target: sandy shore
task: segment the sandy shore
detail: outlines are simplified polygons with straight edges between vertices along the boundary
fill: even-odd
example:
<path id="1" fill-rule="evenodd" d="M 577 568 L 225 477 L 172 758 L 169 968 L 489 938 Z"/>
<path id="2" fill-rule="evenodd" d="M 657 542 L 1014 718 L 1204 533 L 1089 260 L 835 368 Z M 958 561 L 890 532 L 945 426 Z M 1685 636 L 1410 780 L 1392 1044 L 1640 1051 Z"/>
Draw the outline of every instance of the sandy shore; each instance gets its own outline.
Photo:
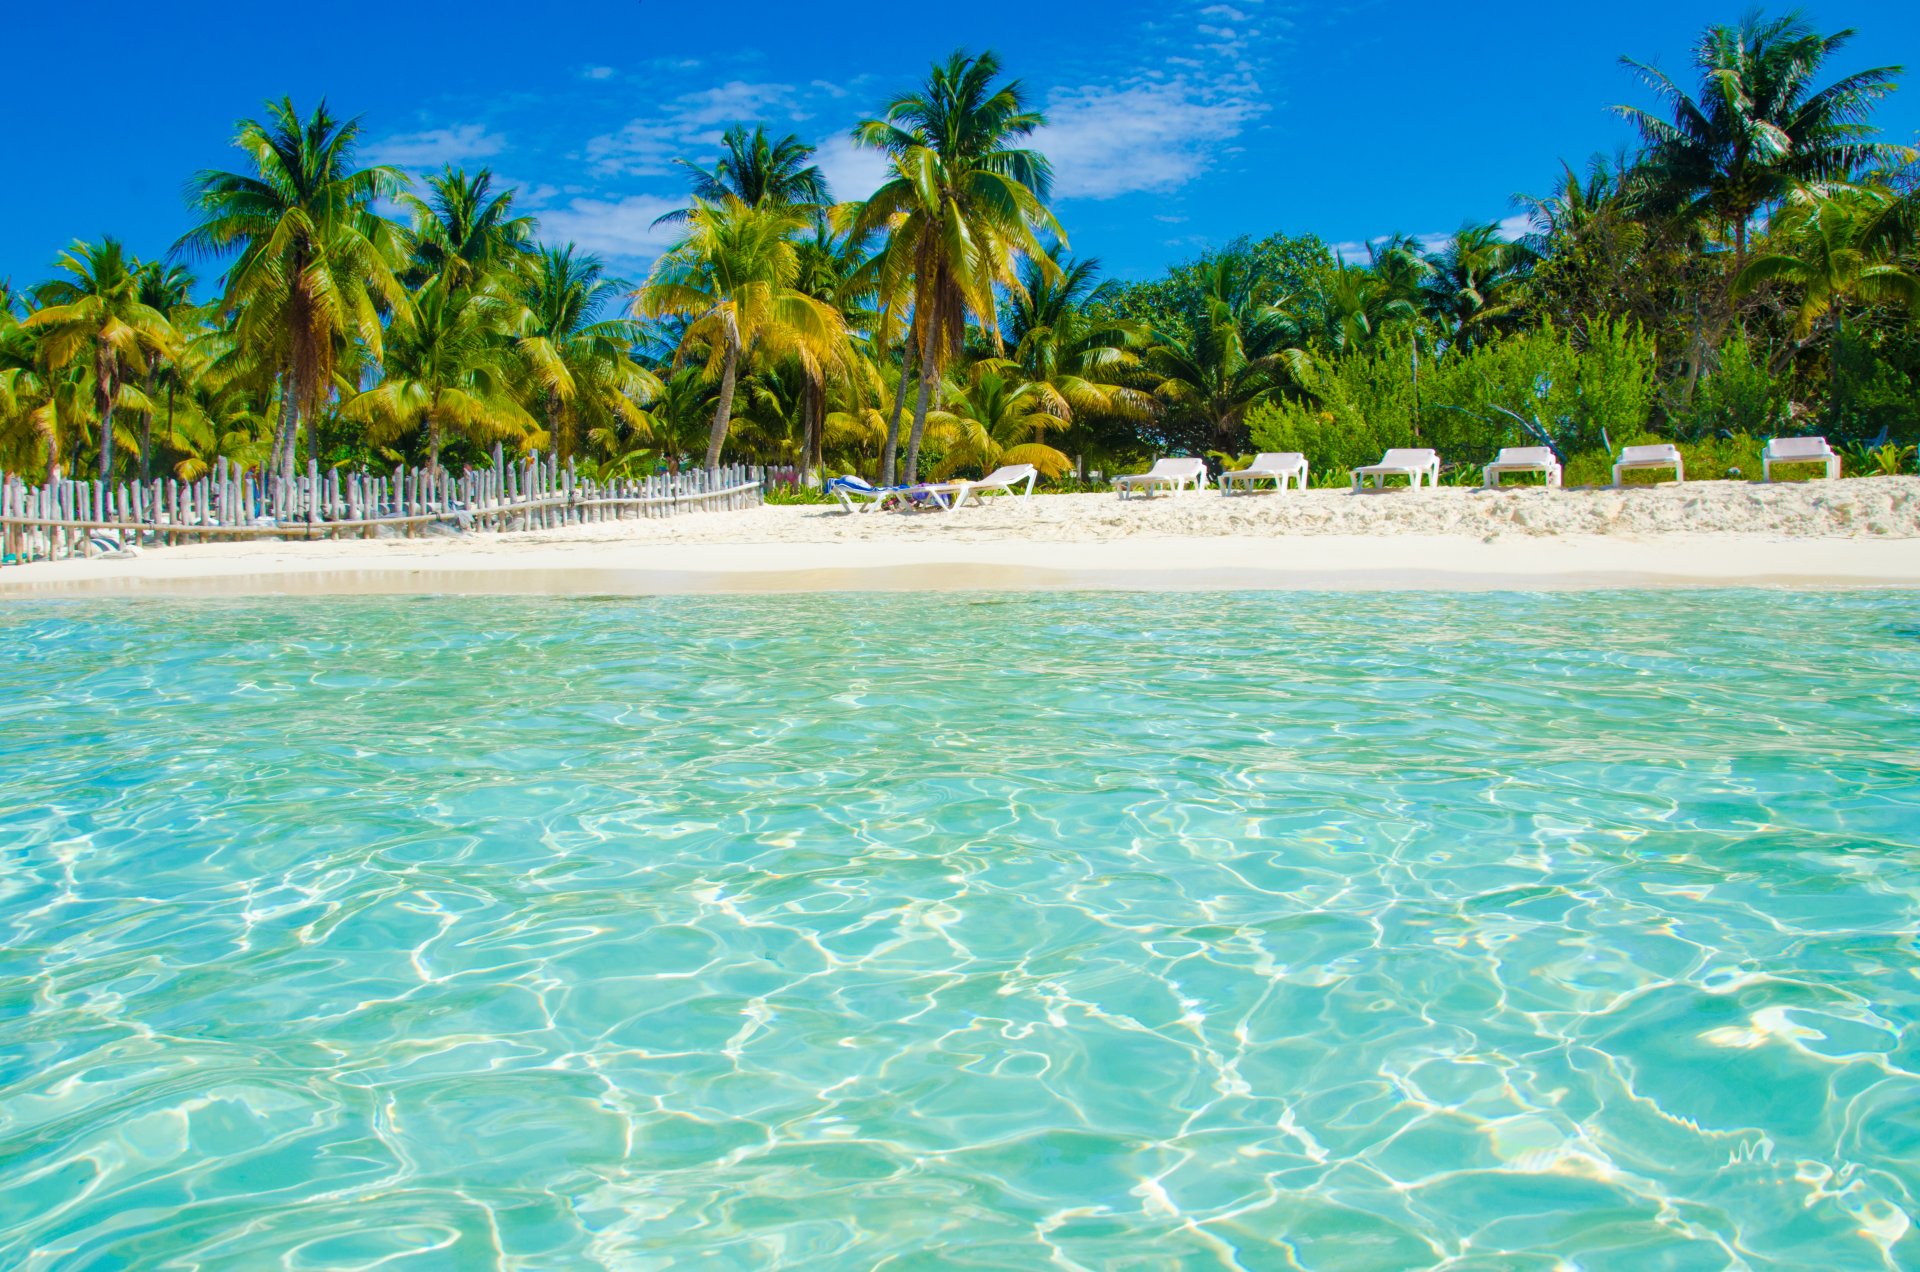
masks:
<path id="1" fill-rule="evenodd" d="M 1318 491 L 1225 499 L 1212 492 L 1123 502 L 1109 495 L 1038 496 L 1028 507 L 1000 501 L 955 512 L 843 515 L 836 507 L 788 506 L 531 532 L 383 540 L 259 541 L 148 549 L 135 559 L 40 563 L 0 570 L 0 596 L 379 593 L 545 594 L 990 588 L 1564 588 L 1635 586 L 1920 586 L 1920 477 L 1769 486 L 1718 481 L 1624 491 L 1519 489 L 1493 493 L 1454 488 L 1364 494 Z"/>

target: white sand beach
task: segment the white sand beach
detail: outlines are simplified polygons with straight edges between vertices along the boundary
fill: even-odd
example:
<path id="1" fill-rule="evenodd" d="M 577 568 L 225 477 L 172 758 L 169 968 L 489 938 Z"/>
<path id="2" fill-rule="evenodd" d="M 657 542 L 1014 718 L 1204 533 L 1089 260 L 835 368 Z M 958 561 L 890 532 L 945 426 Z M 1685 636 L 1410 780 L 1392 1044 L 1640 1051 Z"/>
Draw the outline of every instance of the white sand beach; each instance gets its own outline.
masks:
<path id="1" fill-rule="evenodd" d="M 1554 588 L 1641 586 L 1920 586 L 1920 476 L 1774 485 L 1711 481 L 1625 490 L 1513 488 L 1498 492 L 1453 488 L 1363 493 L 1323 490 L 1226 498 L 1212 492 L 1123 501 L 1106 494 L 1039 496 L 1024 506 L 1008 499 L 946 512 L 844 514 L 835 506 L 780 506 L 524 532 L 365 540 L 259 540 L 144 549 L 137 557 L 37 563 L 0 569 L 0 596 L 454 592 L 475 594 L 1047 588 L 1133 589 Z"/>

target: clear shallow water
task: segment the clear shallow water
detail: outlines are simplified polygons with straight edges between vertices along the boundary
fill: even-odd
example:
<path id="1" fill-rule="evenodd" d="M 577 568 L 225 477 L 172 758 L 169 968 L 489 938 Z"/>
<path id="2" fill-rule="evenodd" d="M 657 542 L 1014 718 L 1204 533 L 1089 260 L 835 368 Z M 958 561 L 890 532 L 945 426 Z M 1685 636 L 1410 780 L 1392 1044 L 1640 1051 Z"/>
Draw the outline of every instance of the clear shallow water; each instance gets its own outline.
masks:
<path id="1" fill-rule="evenodd" d="M 1920 911 L 1920 596 L 1673 593 L 1551 596 L 1069 596 L 9 605 L 0 617 L 0 1266 L 35 1268 L 847 1267 L 1656 1268 L 1920 1266 L 1916 935 Z"/>

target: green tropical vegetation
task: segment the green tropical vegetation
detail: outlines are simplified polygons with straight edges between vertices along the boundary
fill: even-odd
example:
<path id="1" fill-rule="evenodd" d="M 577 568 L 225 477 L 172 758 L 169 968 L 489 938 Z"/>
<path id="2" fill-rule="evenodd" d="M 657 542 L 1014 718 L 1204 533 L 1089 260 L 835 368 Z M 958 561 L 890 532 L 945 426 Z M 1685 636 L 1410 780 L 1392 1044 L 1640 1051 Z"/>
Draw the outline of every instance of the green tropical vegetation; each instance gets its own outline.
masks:
<path id="1" fill-rule="evenodd" d="M 421 178 L 357 160 L 361 122 L 282 98 L 236 128 L 234 165 L 192 178 L 193 229 L 161 255 L 140 260 L 116 237 L 73 242 L 35 284 L 0 283 L 0 468 L 27 475 L 198 476 L 223 457 L 253 466 L 465 465 L 500 447 L 612 477 L 735 461 L 915 481 L 1029 461 L 1062 490 L 1167 453 L 1305 452 L 1321 481 L 1394 445 L 1431 445 L 1464 470 L 1507 444 L 1550 444 L 1567 459 L 1569 480 L 1602 473 L 1619 446 L 1653 438 L 1681 443 L 1693 473 L 1756 472 L 1759 438 L 1824 432 L 1860 474 L 1905 470 L 1920 429 L 1920 161 L 1875 129 L 1874 106 L 1898 87 L 1899 67 L 1833 74 L 1855 32 L 1819 33 L 1799 16 L 1754 15 L 1701 33 L 1683 77 L 1628 59 L 1619 113 L 1635 145 L 1581 165 L 1560 160 L 1540 191 L 1515 196 L 1527 232 L 1474 223 L 1440 237 L 1389 236 L 1345 256 L 1309 234 L 1247 237 L 1140 281 L 1103 280 L 1097 258 L 1076 254 L 1051 203 L 1052 168 L 1033 142 L 1046 120 L 993 54 L 954 53 L 856 127 L 852 137 L 887 165 L 874 191 L 831 191 L 808 141 L 747 120 L 727 130 L 716 162 L 682 161 L 688 202 L 660 220 L 677 238 L 643 278 L 622 279 L 574 244 L 550 243 L 491 172 L 448 169 Z"/>

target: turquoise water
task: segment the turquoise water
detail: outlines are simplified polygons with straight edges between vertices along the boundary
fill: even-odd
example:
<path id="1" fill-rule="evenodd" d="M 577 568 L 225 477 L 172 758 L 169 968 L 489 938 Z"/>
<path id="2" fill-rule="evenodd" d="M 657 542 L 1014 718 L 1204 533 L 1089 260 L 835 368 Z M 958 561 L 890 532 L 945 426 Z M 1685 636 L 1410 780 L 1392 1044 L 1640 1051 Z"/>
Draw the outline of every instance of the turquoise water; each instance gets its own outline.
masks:
<path id="1" fill-rule="evenodd" d="M 3 1268 L 1539 1268 L 1920 1267 L 1920 976 L 1920 595 L 1622 592 L 1584 595 L 915 596 L 614 600 L 401 599 L 5 606 L 0 622 L 0 1262 Z"/>

